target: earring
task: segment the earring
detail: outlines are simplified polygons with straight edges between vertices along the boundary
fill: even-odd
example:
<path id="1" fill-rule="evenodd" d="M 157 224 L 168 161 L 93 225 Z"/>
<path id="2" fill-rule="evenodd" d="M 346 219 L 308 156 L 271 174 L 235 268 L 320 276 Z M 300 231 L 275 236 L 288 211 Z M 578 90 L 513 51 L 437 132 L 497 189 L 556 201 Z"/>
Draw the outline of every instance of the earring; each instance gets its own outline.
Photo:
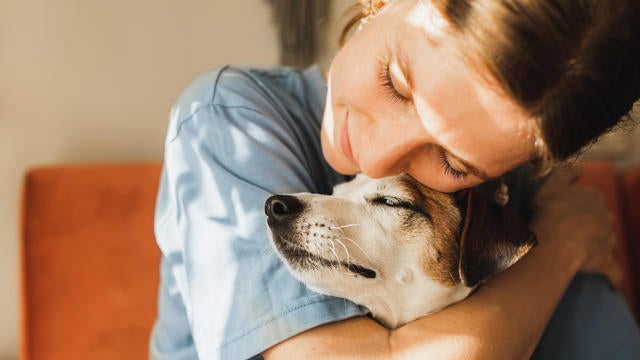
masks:
<path id="1" fill-rule="evenodd" d="M 508 186 L 504 183 L 504 178 L 501 178 L 500 183 L 498 187 L 494 193 L 494 200 L 499 204 L 503 206 L 507 204 L 509 200 Z"/>
<path id="2" fill-rule="evenodd" d="M 378 10 L 374 2 L 376 0 L 369 0 L 369 13 L 361 19 L 357 28 L 357 32 L 361 30 L 377 15 L 378 11 Z"/>

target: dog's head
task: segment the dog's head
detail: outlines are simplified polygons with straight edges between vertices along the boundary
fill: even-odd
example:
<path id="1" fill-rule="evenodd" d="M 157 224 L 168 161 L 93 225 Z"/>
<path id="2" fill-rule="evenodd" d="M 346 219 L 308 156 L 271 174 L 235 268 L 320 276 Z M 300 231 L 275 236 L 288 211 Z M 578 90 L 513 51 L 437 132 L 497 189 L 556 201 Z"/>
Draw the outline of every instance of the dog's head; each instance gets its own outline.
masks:
<path id="1" fill-rule="evenodd" d="M 481 281 L 513 264 L 535 244 L 535 238 L 521 218 L 472 190 L 454 195 L 437 192 L 422 185 L 407 175 L 377 179 L 371 179 L 360 175 L 350 182 L 337 186 L 332 196 L 305 193 L 273 196 L 266 200 L 265 209 L 273 245 L 293 275 L 314 290 L 325 294 L 347 298 L 370 309 L 373 316 L 386 326 L 395 327 L 464 299 Z"/>

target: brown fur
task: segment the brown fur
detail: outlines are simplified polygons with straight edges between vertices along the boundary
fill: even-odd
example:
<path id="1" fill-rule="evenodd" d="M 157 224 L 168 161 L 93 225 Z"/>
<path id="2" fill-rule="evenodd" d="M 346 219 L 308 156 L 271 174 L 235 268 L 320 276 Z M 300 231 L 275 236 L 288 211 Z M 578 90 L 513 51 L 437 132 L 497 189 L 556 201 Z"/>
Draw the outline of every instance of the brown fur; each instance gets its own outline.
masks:
<path id="1" fill-rule="evenodd" d="M 428 239 L 419 239 L 419 241 L 429 241 L 431 246 L 423 247 L 424 251 L 421 261 L 421 267 L 425 274 L 435 281 L 444 285 L 451 286 L 460 282 L 458 268 L 460 251 L 458 246 L 459 226 L 462 219 L 459 209 L 450 195 L 434 191 L 422 185 L 409 176 L 403 176 L 400 183 L 404 188 L 416 201 L 416 206 L 429 216 L 431 222 L 432 234 Z M 424 221 L 424 219 L 418 219 L 414 217 L 412 221 L 406 223 L 406 229 L 410 233 L 420 226 L 415 226 L 414 221 Z"/>

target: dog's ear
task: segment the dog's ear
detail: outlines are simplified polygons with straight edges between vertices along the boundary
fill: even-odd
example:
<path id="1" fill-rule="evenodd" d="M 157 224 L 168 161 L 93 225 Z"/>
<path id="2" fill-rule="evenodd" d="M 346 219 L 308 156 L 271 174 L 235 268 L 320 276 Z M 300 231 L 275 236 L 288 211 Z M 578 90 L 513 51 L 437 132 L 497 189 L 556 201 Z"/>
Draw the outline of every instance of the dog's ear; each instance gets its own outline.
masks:
<path id="1" fill-rule="evenodd" d="M 462 205 L 464 216 L 460 242 L 459 274 L 462 281 L 465 286 L 473 287 L 493 275 L 509 267 L 530 250 L 537 242 L 535 236 L 528 228 L 526 222 L 511 210 L 490 200 L 477 190 L 468 190 L 463 193 L 456 194 L 457 200 L 465 199 L 466 206 Z"/>

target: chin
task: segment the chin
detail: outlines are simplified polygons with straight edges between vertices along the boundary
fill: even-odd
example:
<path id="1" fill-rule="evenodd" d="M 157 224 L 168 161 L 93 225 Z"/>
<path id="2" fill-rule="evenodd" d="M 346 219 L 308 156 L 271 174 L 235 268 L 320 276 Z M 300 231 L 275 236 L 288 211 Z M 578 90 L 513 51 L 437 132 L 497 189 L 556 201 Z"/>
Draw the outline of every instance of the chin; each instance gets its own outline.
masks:
<path id="1" fill-rule="evenodd" d="M 322 147 L 323 157 L 332 168 L 337 172 L 344 175 L 354 175 L 360 172 L 360 170 L 344 157 L 337 147 L 334 144 L 327 140 L 325 135 L 323 132 L 322 137 Z"/>
<path id="2" fill-rule="evenodd" d="M 351 164 L 348 160 L 339 158 L 332 161 L 325 156 L 330 166 L 337 172 L 343 175 L 354 175 L 359 174 L 360 170 Z"/>

